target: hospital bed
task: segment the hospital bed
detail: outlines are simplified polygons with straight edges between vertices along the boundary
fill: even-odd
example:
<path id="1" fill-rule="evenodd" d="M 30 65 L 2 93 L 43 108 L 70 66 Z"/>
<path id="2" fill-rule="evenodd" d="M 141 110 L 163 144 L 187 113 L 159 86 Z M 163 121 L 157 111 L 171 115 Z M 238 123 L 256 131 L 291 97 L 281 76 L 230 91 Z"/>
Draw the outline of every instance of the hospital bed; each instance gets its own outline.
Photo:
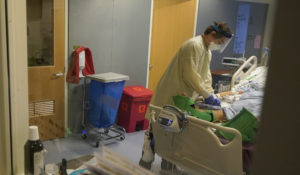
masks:
<path id="1" fill-rule="evenodd" d="M 251 74 L 251 72 L 255 70 L 257 67 L 257 57 L 255 56 L 251 56 L 250 58 L 245 61 L 233 75 L 230 86 L 231 88 L 235 86 L 234 85 L 244 79 Z M 245 73 L 243 70 L 248 67 L 247 71 Z"/>
<path id="2" fill-rule="evenodd" d="M 155 142 L 155 146 L 154 149 L 157 154 L 163 158 L 175 164 L 189 173 L 193 174 L 216 175 L 242 175 L 243 172 L 242 167 L 242 138 L 240 132 L 232 128 L 223 127 L 219 125 L 192 117 L 187 115 L 185 120 L 189 122 L 184 122 L 181 116 L 177 114 L 178 112 L 173 113 L 178 109 L 172 110 L 151 105 L 150 104 L 152 130 Z M 235 135 L 233 140 L 226 144 L 221 143 L 218 137 L 214 134 L 213 129 L 217 129 L 221 131 L 231 133 Z"/>
<path id="3" fill-rule="evenodd" d="M 149 105 L 150 110 L 152 130 L 155 142 L 154 150 L 158 155 L 167 160 L 182 168 L 186 171 L 192 174 L 217 175 L 243 175 L 242 145 L 242 138 L 240 132 L 236 129 L 225 127 L 193 117 L 183 113 L 177 107 L 168 106 L 163 108 L 153 105 Z M 233 75 L 230 85 L 230 89 L 234 88 L 240 82 L 248 77 L 257 67 L 257 57 L 252 55 Z M 230 141 L 225 144 L 221 140 L 213 131 L 217 130 L 233 134 L 235 137 Z"/>
<path id="4" fill-rule="evenodd" d="M 225 80 L 223 81 L 218 82 L 216 88 L 217 86 L 217 92 L 220 92 L 229 91 L 233 88 L 235 84 L 237 84 L 242 80 L 243 80 L 253 72 L 257 67 L 257 58 L 256 56 L 252 56 L 242 62 L 244 63 L 240 65 L 236 63 L 237 64 L 229 64 L 224 61 L 225 59 L 222 60 L 223 64 L 227 66 L 231 66 L 234 67 L 235 70 L 233 74 L 225 74 L 222 76 L 226 77 L 230 77 L 230 81 L 229 82 Z M 237 70 L 236 71 L 236 66 L 238 66 Z M 234 59 L 233 57 L 232 59 Z"/>

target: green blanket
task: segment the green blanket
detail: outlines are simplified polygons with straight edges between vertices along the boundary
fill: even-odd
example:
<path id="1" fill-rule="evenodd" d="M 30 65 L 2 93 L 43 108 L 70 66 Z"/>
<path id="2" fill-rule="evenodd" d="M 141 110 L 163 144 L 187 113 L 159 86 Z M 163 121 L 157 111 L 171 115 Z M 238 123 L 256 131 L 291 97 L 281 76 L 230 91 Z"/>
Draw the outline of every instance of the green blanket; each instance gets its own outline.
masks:
<path id="1" fill-rule="evenodd" d="M 234 128 L 238 130 L 240 132 L 242 136 L 242 140 L 248 142 L 254 142 L 255 140 L 256 130 L 258 127 L 258 121 L 254 115 L 249 111 L 245 108 L 243 108 L 237 116 L 236 116 L 231 120 L 222 124 L 222 126 Z M 234 135 L 230 133 L 228 133 L 221 131 L 217 130 L 217 134 L 221 135 L 222 136 L 226 139 L 231 140 L 234 138 Z"/>
<path id="2" fill-rule="evenodd" d="M 255 134 L 256 136 L 255 130 L 257 129 L 258 125 L 258 121 L 254 115 L 249 111 L 245 108 L 243 108 L 238 115 L 231 120 L 222 124 L 222 126 L 234 128 L 238 130 L 241 134 L 242 136 L 242 140 L 248 142 L 253 142 L 255 139 Z M 179 95 L 177 96 L 173 96 L 173 100 L 175 105 L 182 110 L 187 112 L 190 115 L 197 118 L 208 121 L 215 121 L 215 117 L 212 111 L 211 110 L 202 112 L 193 108 L 194 102 L 190 97 L 184 96 Z M 234 138 L 234 134 L 227 133 L 217 130 L 217 134 L 221 135 L 222 136 L 226 139 L 231 140 Z"/>
<path id="3" fill-rule="evenodd" d="M 187 112 L 190 115 L 203 120 L 210 121 L 215 121 L 215 117 L 212 111 L 211 110 L 202 112 L 202 111 L 197 110 L 191 106 L 194 105 L 194 101 L 190 98 L 186 96 L 183 96 L 179 95 L 177 96 L 173 96 L 173 100 L 175 105 L 180 109 Z"/>

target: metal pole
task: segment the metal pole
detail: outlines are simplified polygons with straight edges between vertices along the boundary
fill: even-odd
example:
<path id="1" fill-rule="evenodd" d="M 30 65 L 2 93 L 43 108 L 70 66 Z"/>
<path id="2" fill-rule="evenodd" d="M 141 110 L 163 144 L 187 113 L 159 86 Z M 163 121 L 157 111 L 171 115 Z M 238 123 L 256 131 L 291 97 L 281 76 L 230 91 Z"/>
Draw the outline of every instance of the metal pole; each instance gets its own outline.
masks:
<path id="1" fill-rule="evenodd" d="M 86 77 L 83 77 L 84 81 L 83 88 L 83 102 L 82 106 L 83 104 L 82 109 L 83 109 L 82 116 L 82 126 L 85 127 L 85 109 L 86 111 L 85 106 L 85 102 L 86 98 L 85 100 L 86 96 L 85 98 L 86 94 L 85 95 L 86 91 Z"/>

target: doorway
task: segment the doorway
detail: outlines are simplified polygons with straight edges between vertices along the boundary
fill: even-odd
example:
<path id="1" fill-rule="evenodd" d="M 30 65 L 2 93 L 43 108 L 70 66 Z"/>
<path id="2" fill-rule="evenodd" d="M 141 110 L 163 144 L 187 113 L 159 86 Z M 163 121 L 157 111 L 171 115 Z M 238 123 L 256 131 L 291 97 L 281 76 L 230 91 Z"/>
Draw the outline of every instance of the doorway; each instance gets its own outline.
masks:
<path id="1" fill-rule="evenodd" d="M 65 74 L 64 76 L 65 68 L 65 1 L 59 0 L 27 0 L 27 33 L 28 55 L 28 76 L 29 110 L 29 125 L 38 125 L 41 140 L 46 140 L 64 137 L 65 129 L 65 108 L 64 110 L 65 102 Z"/>
<path id="2" fill-rule="evenodd" d="M 162 1 L 158 0 L 154 0 L 153 13 L 153 17 L 151 47 L 151 53 L 149 69 L 149 83 L 148 85 L 150 89 L 154 90 L 164 72 L 168 66 L 169 63 L 182 43 L 194 35 L 195 12 L 196 12 L 197 1 L 195 0 L 190 1 L 180 0 L 168 0 Z"/>

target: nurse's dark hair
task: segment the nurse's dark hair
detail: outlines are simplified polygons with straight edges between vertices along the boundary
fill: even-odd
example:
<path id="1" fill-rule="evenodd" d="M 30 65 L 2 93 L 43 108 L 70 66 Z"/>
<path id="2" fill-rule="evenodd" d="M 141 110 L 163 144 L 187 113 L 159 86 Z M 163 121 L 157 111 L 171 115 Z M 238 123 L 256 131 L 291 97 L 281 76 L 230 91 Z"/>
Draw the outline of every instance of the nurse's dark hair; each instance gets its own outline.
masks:
<path id="1" fill-rule="evenodd" d="M 232 34 L 232 33 L 227 23 L 219 21 L 215 21 L 214 24 L 216 26 L 222 31 L 227 33 Z M 208 26 L 204 32 L 204 35 L 208 35 L 209 34 L 213 31 L 216 31 L 216 35 L 214 35 L 214 38 L 218 39 L 224 37 L 224 35 L 223 34 L 218 32 L 214 29 L 213 25 L 209 25 L 211 26 Z"/>

